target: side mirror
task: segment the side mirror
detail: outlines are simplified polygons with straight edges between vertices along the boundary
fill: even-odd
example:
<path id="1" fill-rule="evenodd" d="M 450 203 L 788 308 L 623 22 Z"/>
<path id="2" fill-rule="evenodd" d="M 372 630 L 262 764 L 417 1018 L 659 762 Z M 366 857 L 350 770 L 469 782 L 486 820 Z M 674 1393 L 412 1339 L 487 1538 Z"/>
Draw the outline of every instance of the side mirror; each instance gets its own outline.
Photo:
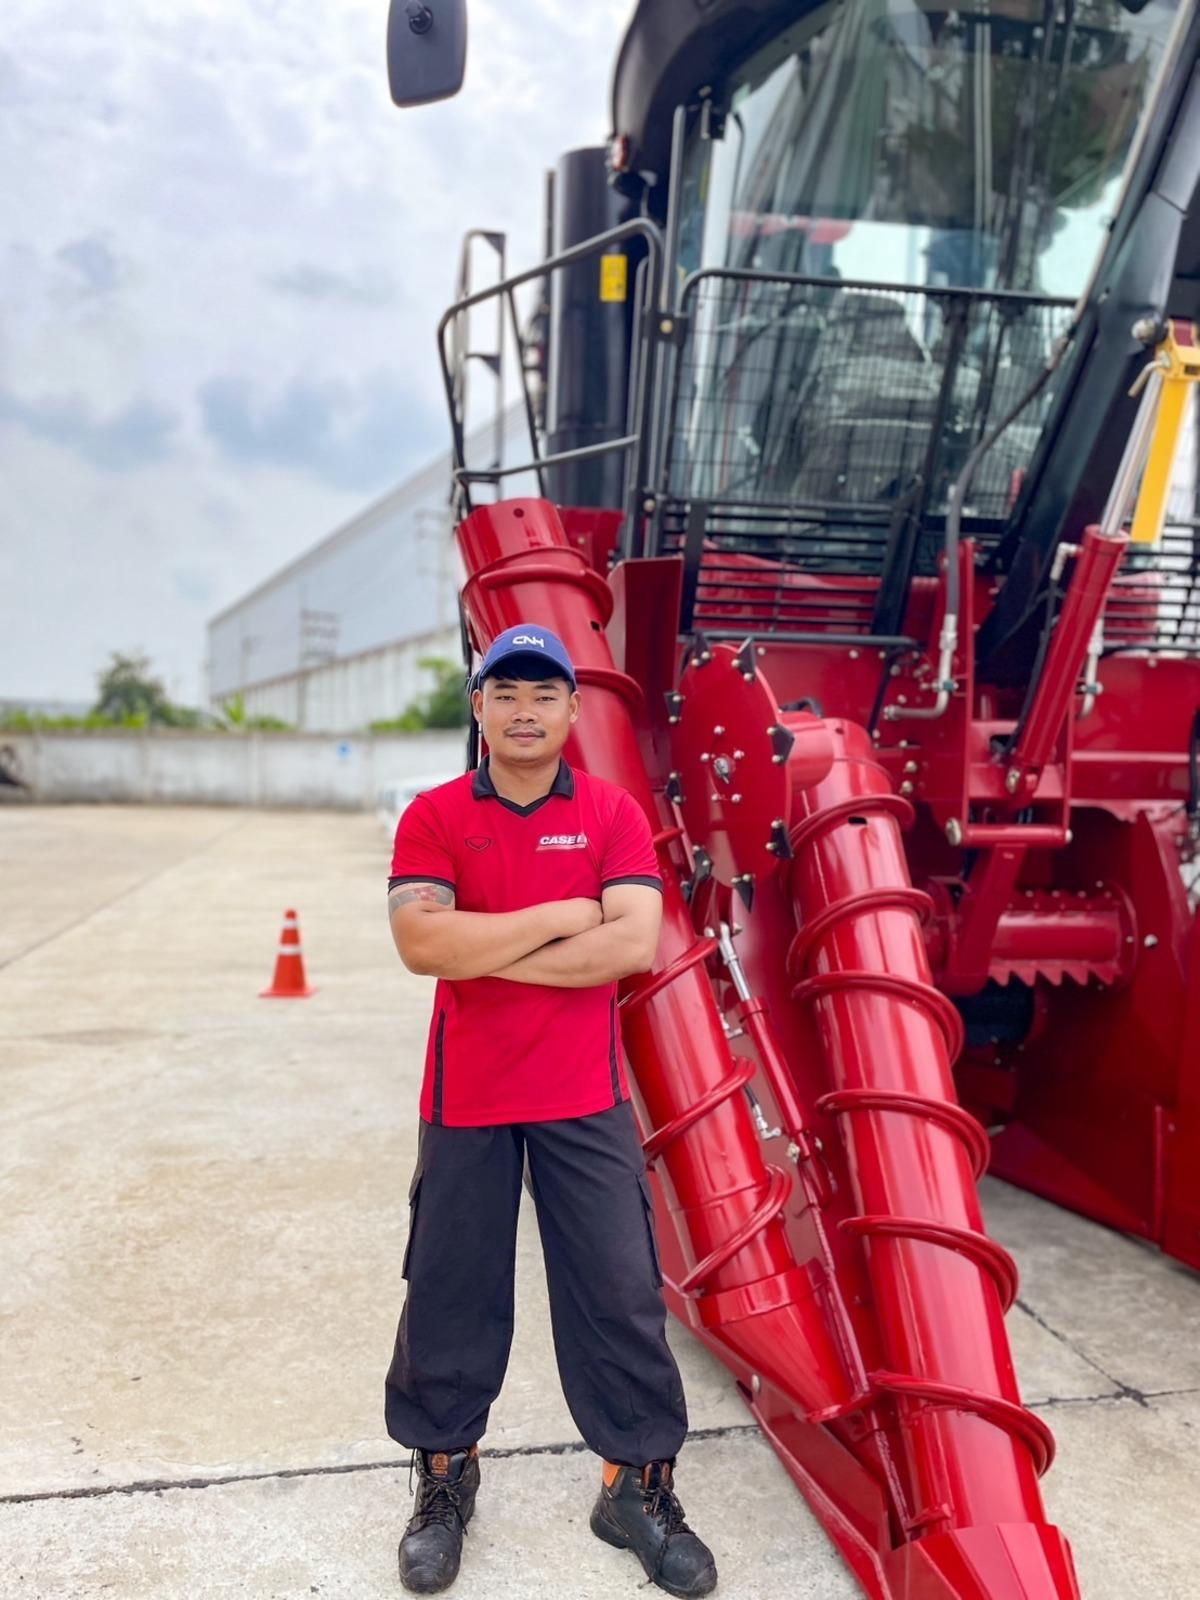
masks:
<path id="1" fill-rule="evenodd" d="M 418 106 L 455 95 L 463 84 L 466 50 L 466 0 L 390 0 L 387 34 L 387 58 L 390 94 L 395 104 L 402 107 Z"/>

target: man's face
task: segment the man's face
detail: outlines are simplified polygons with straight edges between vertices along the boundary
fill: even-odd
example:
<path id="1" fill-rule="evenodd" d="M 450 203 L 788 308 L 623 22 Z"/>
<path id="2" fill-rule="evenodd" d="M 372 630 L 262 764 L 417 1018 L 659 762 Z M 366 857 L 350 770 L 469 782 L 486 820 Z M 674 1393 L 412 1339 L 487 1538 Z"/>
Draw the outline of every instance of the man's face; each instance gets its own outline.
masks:
<path id="1" fill-rule="evenodd" d="M 534 682 L 507 676 L 501 673 L 491 675 L 472 694 L 472 706 L 489 749 L 504 761 L 516 765 L 536 765 L 560 753 L 579 711 L 579 696 L 561 676 Z"/>

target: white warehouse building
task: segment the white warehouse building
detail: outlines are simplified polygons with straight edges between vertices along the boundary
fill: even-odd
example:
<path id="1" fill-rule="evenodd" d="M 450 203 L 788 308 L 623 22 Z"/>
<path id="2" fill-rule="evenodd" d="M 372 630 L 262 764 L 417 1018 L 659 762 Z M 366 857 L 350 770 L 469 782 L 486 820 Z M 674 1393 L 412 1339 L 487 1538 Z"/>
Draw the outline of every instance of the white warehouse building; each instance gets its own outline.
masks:
<path id="1" fill-rule="evenodd" d="M 394 718 L 434 683 L 435 673 L 417 664 L 430 655 L 462 661 L 457 597 L 465 577 L 453 531 L 449 500 L 452 466 L 448 451 L 209 621 L 207 628 L 208 702 L 213 709 L 240 692 L 248 716 L 274 716 L 299 729 L 316 732 L 361 732 L 373 721 Z M 530 450 L 523 406 L 517 404 L 503 414 L 503 461 L 529 460 Z M 469 439 L 468 460 L 480 460 L 495 437 L 491 426 Z M 531 492 L 526 482 L 510 477 L 504 484 L 505 495 Z"/>

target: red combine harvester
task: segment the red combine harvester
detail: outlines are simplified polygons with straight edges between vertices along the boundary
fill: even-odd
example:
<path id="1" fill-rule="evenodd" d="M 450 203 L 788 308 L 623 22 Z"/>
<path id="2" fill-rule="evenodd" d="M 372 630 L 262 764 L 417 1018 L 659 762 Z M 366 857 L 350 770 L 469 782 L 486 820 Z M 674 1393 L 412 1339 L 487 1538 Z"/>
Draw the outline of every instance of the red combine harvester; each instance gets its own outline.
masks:
<path id="1" fill-rule="evenodd" d="M 1018 1290 L 1013 1259 L 984 1233 L 975 1183 L 984 1169 L 1200 1266 L 1200 531 L 1194 318 L 1200 317 L 1200 15 L 1163 0 L 992 0 L 948 10 L 917 0 L 640 0 L 616 59 L 611 146 L 564 155 L 554 175 L 547 259 L 508 277 L 498 234 L 499 280 L 461 293 L 439 329 L 454 434 L 465 664 L 517 620 L 543 621 L 568 644 L 586 703 L 567 757 L 631 791 L 652 822 L 666 891 L 656 968 L 624 985 L 623 1034 L 655 1195 L 669 1307 L 732 1372 L 753 1414 L 867 1593 L 895 1600 L 1049 1600 L 1078 1594 L 1068 1542 L 1045 1518 L 1038 1483 L 1055 1450 L 1048 1426 L 1022 1405 L 1003 1319 Z M 466 372 L 481 357 L 503 393 L 503 348 L 471 349 L 470 314 L 485 305 L 507 318 L 519 353 L 529 459 L 468 461 Z M 394 1 L 388 42 L 393 98 L 406 105 L 452 93 L 463 76 L 462 0 Z M 535 318 L 521 330 L 515 295 L 528 284 L 541 293 Z M 537 495 L 501 499 L 504 481 L 524 471 Z"/>

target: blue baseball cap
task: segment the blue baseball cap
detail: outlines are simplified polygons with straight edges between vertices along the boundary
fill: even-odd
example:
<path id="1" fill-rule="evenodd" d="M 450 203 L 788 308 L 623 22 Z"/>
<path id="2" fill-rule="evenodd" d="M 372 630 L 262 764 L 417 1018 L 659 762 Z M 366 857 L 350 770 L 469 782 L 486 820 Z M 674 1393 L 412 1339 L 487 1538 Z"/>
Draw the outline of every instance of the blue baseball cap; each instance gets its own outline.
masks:
<path id="1" fill-rule="evenodd" d="M 521 623 L 507 629 L 497 636 L 487 651 L 474 679 L 474 687 L 480 687 L 485 677 L 495 672 L 505 662 L 513 658 L 541 658 L 546 662 L 547 676 L 566 676 L 573 692 L 576 687 L 574 670 L 566 650 L 560 639 L 545 627 L 532 623 Z"/>

